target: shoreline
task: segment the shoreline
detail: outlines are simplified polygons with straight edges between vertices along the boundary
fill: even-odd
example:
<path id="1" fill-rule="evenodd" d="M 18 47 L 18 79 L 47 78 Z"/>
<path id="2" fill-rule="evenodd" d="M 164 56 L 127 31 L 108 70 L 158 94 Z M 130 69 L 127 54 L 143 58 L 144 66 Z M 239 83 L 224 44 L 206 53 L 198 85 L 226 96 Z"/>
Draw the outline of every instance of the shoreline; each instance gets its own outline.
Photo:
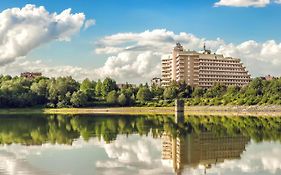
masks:
<path id="1" fill-rule="evenodd" d="M 25 114 L 63 114 L 67 115 L 84 114 L 111 114 L 134 115 L 175 115 L 175 107 L 111 107 L 107 108 L 105 107 L 103 108 L 53 108 L 55 109 L 49 108 L 12 108 L 0 109 L 0 115 Z M 242 116 L 281 116 L 281 106 L 185 106 L 185 115 L 205 115 Z"/>

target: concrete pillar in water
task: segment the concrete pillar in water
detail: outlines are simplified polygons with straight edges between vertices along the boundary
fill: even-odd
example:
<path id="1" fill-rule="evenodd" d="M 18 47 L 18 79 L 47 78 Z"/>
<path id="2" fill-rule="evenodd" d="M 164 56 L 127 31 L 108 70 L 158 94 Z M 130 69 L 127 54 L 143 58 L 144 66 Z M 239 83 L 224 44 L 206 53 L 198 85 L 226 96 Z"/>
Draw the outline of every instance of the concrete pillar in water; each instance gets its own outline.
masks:
<path id="1" fill-rule="evenodd" d="M 175 122 L 178 123 L 183 123 L 184 121 L 184 101 L 182 100 L 176 99 L 175 102 Z"/>

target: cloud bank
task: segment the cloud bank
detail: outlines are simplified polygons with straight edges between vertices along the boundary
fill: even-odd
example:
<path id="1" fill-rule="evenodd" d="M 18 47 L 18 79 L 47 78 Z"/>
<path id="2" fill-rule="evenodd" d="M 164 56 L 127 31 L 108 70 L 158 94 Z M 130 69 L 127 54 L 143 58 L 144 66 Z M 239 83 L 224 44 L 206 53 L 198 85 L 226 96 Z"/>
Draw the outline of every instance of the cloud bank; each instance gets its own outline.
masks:
<path id="1" fill-rule="evenodd" d="M 60 76 L 66 76 L 71 75 L 76 79 L 81 80 L 87 77 L 96 80 L 100 78 L 102 79 L 108 76 L 113 78 L 120 82 L 125 82 L 138 83 L 149 82 L 151 78 L 161 76 L 161 58 L 170 54 L 176 42 L 181 42 L 186 49 L 201 51 L 204 43 L 206 43 L 207 47 L 217 53 L 223 54 L 226 56 L 239 57 L 245 65 L 253 77 L 271 74 L 276 76 L 280 76 L 281 56 L 281 44 L 274 40 L 270 40 L 263 42 L 258 42 L 254 40 L 245 41 L 237 44 L 224 42 L 224 40 L 219 38 L 212 40 L 201 38 L 189 33 L 183 32 L 177 34 L 171 31 L 164 29 L 156 29 L 137 33 L 119 33 L 104 37 L 97 41 L 95 51 L 99 55 L 109 55 L 103 66 L 97 68 L 89 69 L 81 67 L 68 65 L 62 66 L 54 66 L 56 63 L 49 64 L 39 59 L 36 61 L 30 61 L 25 57 L 18 58 L 12 62 L 1 67 L 0 74 L 7 74 L 17 75 L 21 72 L 28 71 L 35 71 L 42 72 L 44 75 L 53 77 Z"/>
<path id="2" fill-rule="evenodd" d="M 221 0 L 217 2 L 213 5 L 216 7 L 222 6 L 239 7 L 265 7 L 270 4 L 273 3 L 280 4 L 281 2 L 281 0 Z"/>
<path id="3" fill-rule="evenodd" d="M 84 23 L 85 19 L 85 15 L 81 13 L 72 14 L 70 8 L 65 10 L 59 14 L 55 13 L 49 13 L 43 6 L 37 7 L 34 5 L 28 4 L 22 8 L 13 8 L 4 10 L 0 14 L 0 66 L 13 62 L 17 58 L 21 56 L 26 56 L 30 51 L 39 46 L 43 44 L 54 40 L 69 41 L 72 36 L 76 33 L 79 32 Z M 91 23 L 91 21 L 87 23 L 88 28 Z"/>
<path id="4" fill-rule="evenodd" d="M 281 72 L 279 68 L 281 65 L 281 44 L 273 40 L 269 40 L 264 42 L 259 42 L 252 40 L 245 41 L 237 44 L 232 43 L 228 43 L 222 39 L 219 38 L 212 40 L 201 38 L 189 33 L 183 32 L 177 34 L 171 31 L 164 29 L 156 29 L 154 30 L 149 30 L 138 33 L 119 33 L 101 38 L 96 44 L 97 46 L 95 50 L 96 54 L 105 54 L 110 55 L 104 65 L 96 70 L 99 75 L 104 76 L 111 76 L 120 81 L 125 80 L 138 81 L 136 80 L 148 81 L 155 76 L 160 76 L 161 68 L 161 57 L 164 57 L 171 52 L 176 42 L 180 42 L 186 49 L 195 50 L 201 50 L 205 42 L 207 47 L 217 53 L 224 54 L 225 56 L 238 57 L 242 59 L 242 61 L 253 76 L 258 76 L 271 74 L 279 77 Z"/>

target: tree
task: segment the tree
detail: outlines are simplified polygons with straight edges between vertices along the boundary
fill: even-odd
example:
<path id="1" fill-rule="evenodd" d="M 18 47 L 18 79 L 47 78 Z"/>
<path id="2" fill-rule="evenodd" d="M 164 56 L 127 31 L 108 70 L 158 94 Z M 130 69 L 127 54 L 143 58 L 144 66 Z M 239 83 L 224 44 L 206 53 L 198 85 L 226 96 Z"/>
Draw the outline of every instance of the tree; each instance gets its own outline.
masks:
<path id="1" fill-rule="evenodd" d="M 190 98 L 192 94 L 192 88 L 189 84 L 188 86 L 184 80 L 183 82 L 179 82 L 178 85 L 178 97 L 183 98 Z"/>
<path id="2" fill-rule="evenodd" d="M 74 107 L 81 107 L 86 105 L 87 103 L 87 96 L 84 92 L 80 91 L 76 92 L 74 92 L 71 97 L 70 101 Z"/>
<path id="3" fill-rule="evenodd" d="M 44 104 L 46 103 L 48 99 L 47 100 L 48 96 L 48 86 L 49 80 L 47 79 L 41 79 L 37 82 L 33 82 L 30 88 L 31 92 L 32 92 L 37 95 L 37 103 L 40 104 Z"/>
<path id="4" fill-rule="evenodd" d="M 107 77 L 103 82 L 102 85 L 101 92 L 103 97 L 106 97 L 108 93 L 114 90 L 117 90 L 117 86 L 115 81 L 112 79 Z"/>
<path id="5" fill-rule="evenodd" d="M 51 79 L 49 84 L 48 85 L 48 92 L 49 96 L 48 98 L 52 104 L 59 104 L 60 107 L 64 107 L 62 106 L 67 105 L 71 102 L 70 101 L 71 94 L 79 89 L 79 83 L 76 81 L 71 77 L 58 77 L 57 79 L 53 78 Z"/>
<path id="6" fill-rule="evenodd" d="M 123 93 L 119 95 L 118 99 L 118 103 L 122 106 L 123 106 L 127 105 L 128 101 L 126 95 L 124 95 Z"/>
<path id="7" fill-rule="evenodd" d="M 165 88 L 164 93 L 163 92 L 164 99 L 172 99 L 176 98 L 177 94 L 177 91 L 175 87 L 170 86 L 170 87 Z"/>
<path id="8" fill-rule="evenodd" d="M 151 93 L 149 89 L 145 87 L 141 87 L 141 89 L 140 87 L 137 93 L 137 96 L 136 96 L 139 101 L 143 102 L 150 101 L 151 99 Z"/>
<path id="9" fill-rule="evenodd" d="M 30 88 L 31 91 L 38 95 L 43 97 L 47 97 L 48 94 L 47 93 L 48 85 L 49 81 L 50 80 L 42 79 L 38 82 L 36 82 L 32 83 L 31 87 Z"/>
<path id="10" fill-rule="evenodd" d="M 164 89 L 163 88 L 158 86 L 154 84 L 152 84 L 151 89 L 151 93 L 154 98 L 158 98 L 161 99 L 163 95 Z"/>
<path id="11" fill-rule="evenodd" d="M 110 91 L 107 95 L 107 98 L 106 99 L 107 103 L 112 104 L 116 104 L 117 102 L 117 94 L 115 90 L 112 90 L 114 91 Z"/>
<path id="12" fill-rule="evenodd" d="M 95 82 L 90 81 L 88 78 L 84 80 L 83 80 L 80 86 L 80 91 L 82 91 L 88 98 L 89 99 L 93 99 L 95 94 Z"/>
<path id="13" fill-rule="evenodd" d="M 215 84 L 213 87 L 209 88 L 205 94 L 205 97 L 209 98 L 220 97 L 225 94 L 227 87 L 224 85 L 217 83 L 219 84 Z"/>
<path id="14" fill-rule="evenodd" d="M 95 95 L 99 97 L 101 96 L 102 83 L 100 79 L 99 79 L 95 87 Z"/>
<path id="15" fill-rule="evenodd" d="M 197 87 L 193 90 L 192 95 L 192 97 L 197 97 L 195 98 L 203 97 L 205 91 L 203 91 L 205 90 L 199 87 Z"/>

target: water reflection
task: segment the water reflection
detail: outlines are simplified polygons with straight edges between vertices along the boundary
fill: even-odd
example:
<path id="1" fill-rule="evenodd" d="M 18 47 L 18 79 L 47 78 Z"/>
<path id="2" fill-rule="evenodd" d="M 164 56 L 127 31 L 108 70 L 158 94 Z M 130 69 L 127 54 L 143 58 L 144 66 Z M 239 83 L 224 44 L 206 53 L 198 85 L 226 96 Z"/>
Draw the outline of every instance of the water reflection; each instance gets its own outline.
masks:
<path id="1" fill-rule="evenodd" d="M 184 137 L 178 137 L 174 138 L 169 135 L 165 133 L 162 137 L 163 140 L 162 157 L 163 160 L 171 160 L 172 165 L 175 173 L 177 174 L 181 174 L 184 168 L 196 168 L 199 166 L 204 167 L 204 171 L 206 174 L 206 169 L 210 169 L 212 165 L 224 162 L 224 160 L 239 159 L 241 154 L 245 151 L 245 146 L 251 139 L 242 135 L 230 136 L 217 136 L 210 132 L 203 132 L 199 134 L 188 134 Z"/>
<path id="2" fill-rule="evenodd" d="M 246 144 L 250 141 L 250 137 L 245 136 L 241 134 L 231 135 L 217 135 L 210 131 L 204 131 L 197 134 L 193 132 L 183 133 L 178 133 L 176 137 L 174 137 L 165 131 L 162 136 L 162 160 L 170 160 L 170 165 L 171 163 L 175 173 L 176 174 L 180 175 L 185 167 L 188 168 L 196 168 L 200 166 L 204 168 L 204 172 L 206 175 L 207 169 L 211 169 L 211 166 L 220 163 L 222 163 L 226 160 L 236 159 L 240 159 L 240 155 L 245 151 Z M 175 117 L 175 123 L 179 124 L 184 122 L 184 112 L 176 112 Z"/>
<path id="3" fill-rule="evenodd" d="M 247 116 L 243 117 L 195 116 L 184 117 L 180 112 L 175 116 L 106 116 L 102 115 L 92 116 L 85 115 L 71 116 L 54 115 L 50 116 L 0 116 L 0 174 L 17 174 L 13 167 L 27 175 L 36 174 L 79 174 L 83 175 L 92 174 L 143 174 L 241 174 L 276 174 L 280 173 L 281 163 L 281 149 L 280 145 L 281 135 L 281 117 L 255 117 Z"/>

